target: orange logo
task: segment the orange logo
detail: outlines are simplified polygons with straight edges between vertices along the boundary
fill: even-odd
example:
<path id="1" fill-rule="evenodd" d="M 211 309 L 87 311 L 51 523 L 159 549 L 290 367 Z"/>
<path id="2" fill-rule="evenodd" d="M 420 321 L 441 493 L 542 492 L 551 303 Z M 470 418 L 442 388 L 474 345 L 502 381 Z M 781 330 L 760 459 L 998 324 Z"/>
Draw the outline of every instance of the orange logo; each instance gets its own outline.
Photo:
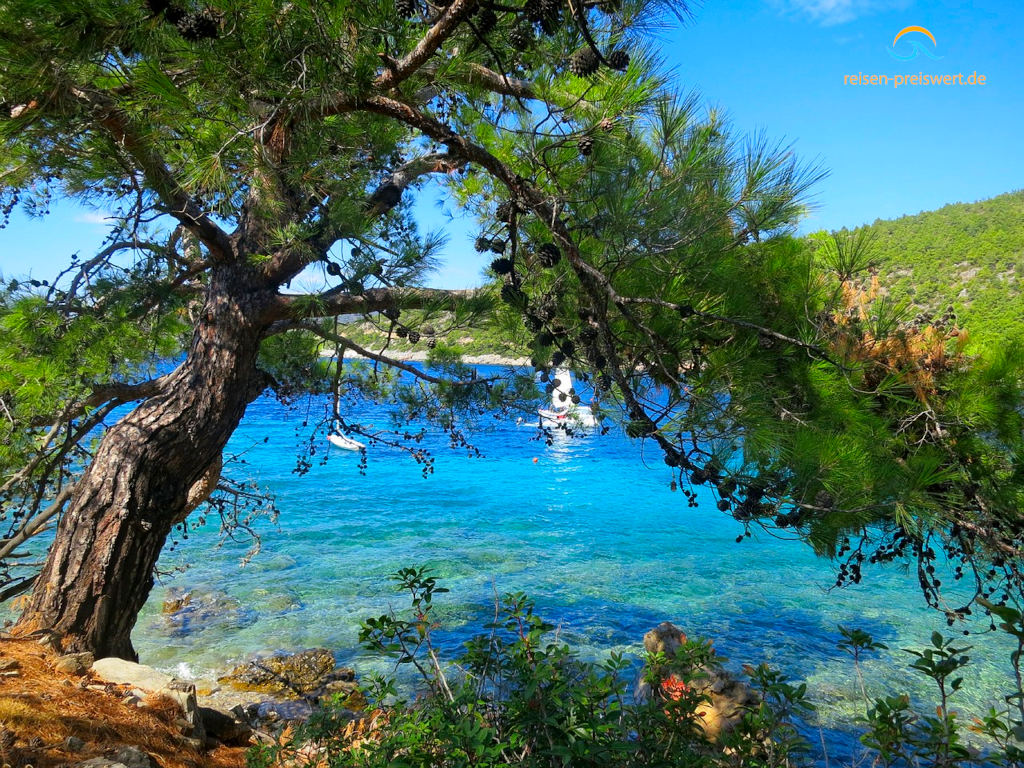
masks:
<path id="1" fill-rule="evenodd" d="M 938 46 L 935 37 L 927 28 L 917 25 L 912 25 L 904 28 L 897 33 L 893 40 L 892 46 L 889 50 L 890 56 L 900 61 L 909 61 L 922 55 L 933 60 L 937 60 L 942 58 L 931 51 L 919 39 L 909 38 L 910 53 L 897 53 L 896 48 L 897 42 L 905 35 L 912 33 L 920 33 L 926 36 L 931 42 L 933 46 Z"/>

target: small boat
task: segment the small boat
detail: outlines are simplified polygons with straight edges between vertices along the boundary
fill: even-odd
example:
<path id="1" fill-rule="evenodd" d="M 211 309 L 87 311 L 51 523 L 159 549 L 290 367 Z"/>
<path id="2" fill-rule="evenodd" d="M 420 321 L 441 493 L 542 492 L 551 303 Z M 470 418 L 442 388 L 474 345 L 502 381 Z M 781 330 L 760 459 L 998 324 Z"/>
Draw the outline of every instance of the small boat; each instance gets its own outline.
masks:
<path id="1" fill-rule="evenodd" d="M 341 434 L 330 434 L 326 437 L 330 443 L 336 447 L 344 450 L 355 451 L 365 450 L 365 444 Z"/>
<path id="2" fill-rule="evenodd" d="M 598 421 L 591 408 L 574 402 L 572 398 L 575 394 L 572 384 L 571 373 L 566 369 L 558 369 L 555 374 L 552 395 L 552 407 L 548 409 L 538 409 L 542 424 L 546 420 L 555 424 L 579 427 L 598 427 Z"/>

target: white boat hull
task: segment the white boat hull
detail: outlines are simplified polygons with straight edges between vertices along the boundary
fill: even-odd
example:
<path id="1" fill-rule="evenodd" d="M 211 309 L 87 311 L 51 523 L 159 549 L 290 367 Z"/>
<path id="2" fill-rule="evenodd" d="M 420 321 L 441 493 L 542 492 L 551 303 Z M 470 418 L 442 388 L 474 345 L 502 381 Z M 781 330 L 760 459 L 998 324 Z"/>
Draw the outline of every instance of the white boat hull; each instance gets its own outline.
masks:
<path id="1" fill-rule="evenodd" d="M 330 434 L 327 438 L 330 443 L 336 447 L 344 450 L 355 451 L 363 450 L 367 447 L 363 443 L 343 435 L 335 434 Z"/>
<path id="2" fill-rule="evenodd" d="M 556 411 L 544 409 L 539 409 L 538 413 L 542 421 L 546 420 L 552 422 L 557 425 L 567 425 L 581 427 L 596 427 L 598 422 L 592 411 L 588 408 L 581 408 L 580 407 Z"/>

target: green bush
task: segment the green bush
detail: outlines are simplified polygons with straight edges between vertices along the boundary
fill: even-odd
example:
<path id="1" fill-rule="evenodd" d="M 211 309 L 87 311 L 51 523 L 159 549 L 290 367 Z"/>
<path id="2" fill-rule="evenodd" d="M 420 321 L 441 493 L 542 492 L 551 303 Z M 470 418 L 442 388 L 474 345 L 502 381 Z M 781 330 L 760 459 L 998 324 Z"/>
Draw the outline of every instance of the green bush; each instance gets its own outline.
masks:
<path id="1" fill-rule="evenodd" d="M 423 569 L 403 569 L 393 577 L 410 598 L 409 610 L 365 620 L 360 637 L 365 646 L 415 670 L 421 683 L 413 700 L 401 697 L 393 680 L 375 676 L 365 688 L 370 710 L 359 714 L 347 710 L 343 699 L 333 700 L 276 745 L 255 747 L 249 754 L 251 768 L 285 764 L 367 768 L 402 767 L 517 766 L 522 768 L 660 766 L 772 768 L 813 764 L 815 757 L 800 725 L 812 712 L 805 684 L 795 684 L 767 665 L 744 668 L 755 695 L 734 727 L 712 740 L 702 726 L 701 709 L 711 702 L 700 677 L 719 662 L 709 641 L 685 640 L 674 658 L 644 654 L 644 696 L 635 696 L 630 689 L 632 662 L 614 652 L 605 662 L 584 662 L 553 634 L 555 628 L 534 613 L 534 605 L 522 592 L 503 596 L 485 632 L 465 644 L 465 653 L 453 664 L 443 664 L 430 637 L 437 627 L 432 617 L 434 596 L 446 591 Z M 1020 662 L 1024 651 L 1024 619 L 1016 609 L 991 604 L 987 607 L 1019 644 L 1011 659 L 1015 675 L 1003 706 L 965 724 L 949 704 L 963 682 L 958 672 L 969 663 L 966 646 L 935 633 L 926 649 L 906 651 L 914 657 L 910 668 L 935 682 L 939 703 L 931 709 L 915 709 L 908 695 L 888 695 L 870 701 L 859 670 L 862 658 L 885 647 L 865 632 L 842 627 L 839 648 L 851 655 L 866 705 L 861 741 L 867 751 L 857 764 L 891 766 L 1024 766 L 1024 697 L 1021 692 Z M 967 746 L 971 735 L 985 749 Z"/>

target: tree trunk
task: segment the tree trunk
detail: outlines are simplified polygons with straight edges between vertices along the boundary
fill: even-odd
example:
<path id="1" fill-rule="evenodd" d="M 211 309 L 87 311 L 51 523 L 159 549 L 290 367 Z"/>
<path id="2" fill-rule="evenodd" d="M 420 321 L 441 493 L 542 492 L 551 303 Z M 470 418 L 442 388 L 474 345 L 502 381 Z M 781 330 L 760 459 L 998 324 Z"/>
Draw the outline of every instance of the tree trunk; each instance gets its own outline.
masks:
<path id="1" fill-rule="evenodd" d="M 248 284 L 244 268 L 222 268 L 214 272 L 186 360 L 175 370 L 161 393 L 144 401 L 106 432 L 58 527 L 56 536 L 27 606 L 17 625 L 17 632 L 51 631 L 64 651 L 91 651 L 99 657 L 110 656 L 138 660 L 129 635 L 153 585 L 155 564 L 174 524 L 180 521 L 189 502 L 189 492 L 220 459 L 221 452 L 248 405 L 261 392 L 263 379 L 255 364 L 263 328 L 258 320 L 273 291 Z"/>

